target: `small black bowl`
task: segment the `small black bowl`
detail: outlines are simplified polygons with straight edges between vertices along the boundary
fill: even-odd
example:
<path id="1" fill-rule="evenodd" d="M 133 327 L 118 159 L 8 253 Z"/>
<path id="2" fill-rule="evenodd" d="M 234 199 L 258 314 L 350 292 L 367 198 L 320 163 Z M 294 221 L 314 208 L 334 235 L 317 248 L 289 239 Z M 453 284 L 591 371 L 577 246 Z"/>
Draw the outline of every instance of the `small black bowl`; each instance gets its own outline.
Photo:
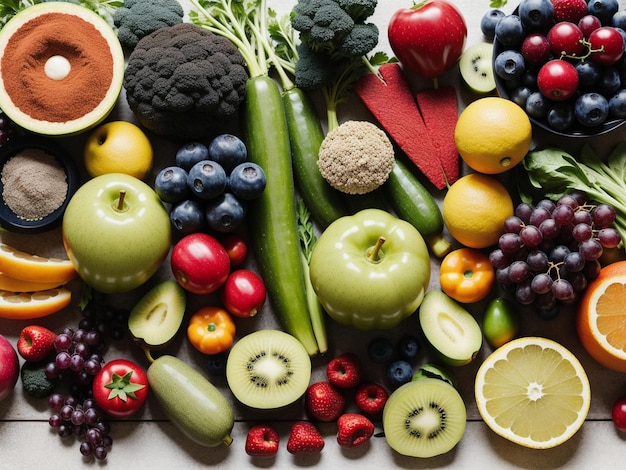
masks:
<path id="1" fill-rule="evenodd" d="M 0 205 L 0 225 L 5 229 L 12 232 L 33 234 L 47 231 L 58 227 L 61 223 L 63 215 L 69 201 L 79 185 L 79 175 L 77 167 L 74 161 L 61 146 L 42 137 L 27 136 L 10 139 L 6 144 L 0 146 L 0 173 L 6 163 L 14 156 L 27 149 L 38 149 L 45 152 L 55 158 L 60 165 L 65 171 L 67 186 L 67 192 L 63 203 L 51 213 L 41 219 L 33 220 L 25 219 L 20 217 L 8 207 L 2 196 L 4 192 L 4 186 L 0 177 L 0 197 L 3 201 Z"/>
<path id="2" fill-rule="evenodd" d="M 598 126 L 593 127 L 581 125 L 577 123 L 570 128 L 564 131 L 558 130 L 549 125 L 546 119 L 536 119 L 529 116 L 531 123 L 535 126 L 555 135 L 568 138 L 583 138 L 594 137 L 606 134 L 619 128 L 626 123 L 626 119 L 620 119 L 610 118 Z M 501 43 L 495 38 L 493 42 L 493 60 L 494 74 L 497 92 L 500 97 L 510 100 L 509 89 L 505 80 L 495 74 L 495 60 L 498 54 L 509 48 Z M 517 7 L 512 14 L 517 15 L 519 11 Z"/>

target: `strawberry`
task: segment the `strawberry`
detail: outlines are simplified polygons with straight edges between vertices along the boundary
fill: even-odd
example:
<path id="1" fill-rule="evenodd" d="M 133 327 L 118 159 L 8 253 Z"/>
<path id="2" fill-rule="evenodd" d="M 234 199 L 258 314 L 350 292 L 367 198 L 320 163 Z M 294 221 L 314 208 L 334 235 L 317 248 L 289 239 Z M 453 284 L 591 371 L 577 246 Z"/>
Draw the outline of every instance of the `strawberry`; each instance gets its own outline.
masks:
<path id="1" fill-rule="evenodd" d="M 248 455 L 256 457 L 270 457 L 277 454 L 279 445 L 279 436 L 277 431 L 269 425 L 265 424 L 259 424 L 250 428 L 248 432 L 245 444 L 245 450 Z"/>
<path id="2" fill-rule="evenodd" d="M 305 405 L 310 416 L 315 419 L 326 422 L 334 421 L 340 416 L 344 409 L 346 401 L 344 396 L 329 382 L 317 382 L 309 386 L 305 394 Z"/>
<path id="3" fill-rule="evenodd" d="M 42 326 L 36 325 L 30 325 L 23 328 L 17 341 L 17 349 L 20 355 L 26 360 L 32 362 L 36 362 L 41 361 L 48 357 L 54 350 L 54 342 L 57 336 L 54 332 Z"/>
<path id="4" fill-rule="evenodd" d="M 361 362 L 357 356 L 353 353 L 348 352 L 340 355 L 331 360 L 327 365 L 326 371 L 329 382 L 334 386 L 345 389 L 355 387 L 361 382 L 363 374 Z"/>
<path id="5" fill-rule="evenodd" d="M 311 454 L 321 452 L 324 447 L 325 443 L 323 438 L 316 426 L 309 422 L 303 421 L 298 421 L 292 426 L 287 445 L 287 451 L 292 454 Z"/>
<path id="6" fill-rule="evenodd" d="M 354 413 L 346 413 L 339 417 L 337 423 L 338 427 L 337 440 L 339 446 L 348 448 L 360 446 L 368 441 L 374 433 L 374 425 L 368 418 L 363 415 Z"/>
<path id="7" fill-rule="evenodd" d="M 552 0 L 554 11 L 554 17 L 556 22 L 567 21 L 577 24 L 580 18 L 581 18 L 587 14 L 588 10 L 587 2 L 584 0 Z"/>
<path id="8" fill-rule="evenodd" d="M 382 412 L 389 395 L 386 389 L 382 385 L 374 383 L 368 383 L 360 386 L 355 393 L 355 403 L 361 412 L 372 415 Z"/>

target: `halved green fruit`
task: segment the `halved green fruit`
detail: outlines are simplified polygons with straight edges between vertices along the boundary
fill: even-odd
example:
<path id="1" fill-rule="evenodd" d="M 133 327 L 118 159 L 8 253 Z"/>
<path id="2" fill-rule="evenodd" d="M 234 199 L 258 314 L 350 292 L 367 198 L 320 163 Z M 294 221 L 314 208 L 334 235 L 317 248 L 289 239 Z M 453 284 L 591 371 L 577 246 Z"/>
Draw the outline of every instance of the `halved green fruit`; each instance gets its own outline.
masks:
<path id="1" fill-rule="evenodd" d="M 403 385 L 396 389 L 389 397 L 384 407 L 382 419 L 385 437 L 390 447 L 402 455 L 414 457 L 427 458 L 446 453 L 456 446 L 464 434 L 466 426 L 466 407 L 458 391 L 448 382 L 435 378 L 422 378 Z"/>
<path id="2" fill-rule="evenodd" d="M 303 345 L 294 337 L 284 332 L 276 330 L 258 330 L 239 339 L 232 347 L 229 353 L 226 366 L 226 378 L 233 395 L 242 403 L 252 408 L 261 409 L 274 409 L 289 405 L 297 400 L 306 392 L 311 376 L 311 362 L 310 357 Z"/>
<path id="3" fill-rule="evenodd" d="M 450 365 L 458 366 L 466 364 L 472 361 L 478 353 L 482 345 L 482 331 L 476 319 L 463 307 L 443 292 L 438 290 L 430 290 L 426 295 L 419 309 L 419 319 L 422 330 L 427 340 L 439 354 L 444 362 Z"/>
<path id="4" fill-rule="evenodd" d="M 493 53 L 493 45 L 489 43 L 477 43 L 467 48 L 462 54 L 459 60 L 459 68 L 461 76 L 465 84 L 473 91 L 480 94 L 485 94 L 493 91 L 496 87 L 492 61 Z"/>
<path id="5" fill-rule="evenodd" d="M 186 307 L 186 295 L 184 289 L 174 280 L 165 280 L 154 286 L 138 301 L 129 314 L 128 323 L 129 330 L 134 340 L 147 350 L 157 350 L 165 348 L 173 340 L 181 326 Z"/>

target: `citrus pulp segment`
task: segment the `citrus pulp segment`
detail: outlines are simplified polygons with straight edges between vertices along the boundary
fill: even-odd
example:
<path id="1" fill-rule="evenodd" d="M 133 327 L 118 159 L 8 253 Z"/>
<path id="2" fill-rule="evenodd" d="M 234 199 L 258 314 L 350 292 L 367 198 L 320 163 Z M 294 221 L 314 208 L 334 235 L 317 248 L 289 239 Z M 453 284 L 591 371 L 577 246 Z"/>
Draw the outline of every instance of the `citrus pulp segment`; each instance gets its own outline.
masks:
<path id="1" fill-rule="evenodd" d="M 0 318 L 15 319 L 23 320 L 43 317 L 57 312 L 67 306 L 71 301 L 71 291 L 65 288 L 59 288 L 31 293 L 19 293 L 4 291 L 0 291 Z"/>
<path id="2" fill-rule="evenodd" d="M 590 406 L 591 394 L 588 378 L 581 364 L 571 352 L 555 341 L 538 337 L 524 337 L 512 341 L 497 349 L 483 362 L 476 375 L 475 392 L 477 407 L 484 421 L 494 432 L 511 441 L 528 448 L 547 449 L 562 444 L 575 434 L 584 422 Z"/>

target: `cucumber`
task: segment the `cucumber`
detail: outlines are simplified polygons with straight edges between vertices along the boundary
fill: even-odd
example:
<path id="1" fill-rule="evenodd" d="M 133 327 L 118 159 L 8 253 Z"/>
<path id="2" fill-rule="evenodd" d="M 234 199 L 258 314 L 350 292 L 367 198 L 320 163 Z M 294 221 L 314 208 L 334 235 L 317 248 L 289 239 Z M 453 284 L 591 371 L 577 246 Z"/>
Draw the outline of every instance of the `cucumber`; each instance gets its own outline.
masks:
<path id="1" fill-rule="evenodd" d="M 165 414 L 188 438 L 202 446 L 213 447 L 222 444 L 230 445 L 232 441 L 231 432 L 234 425 L 234 414 L 230 404 L 222 393 L 196 370 L 181 360 L 171 355 L 164 355 L 153 361 L 146 372 L 151 392 L 156 398 Z"/>
<path id="2" fill-rule="evenodd" d="M 287 121 L 295 180 L 298 186 L 302 198 L 306 204 L 314 220 L 323 228 L 327 227 L 332 222 L 348 213 L 341 193 L 328 184 L 320 172 L 317 163 L 319 149 L 324 138 L 324 133 L 311 101 L 303 91 L 297 88 L 292 88 L 283 92 L 283 100 Z"/>
<path id="3" fill-rule="evenodd" d="M 269 298 L 280 321 L 285 330 L 300 341 L 312 357 L 320 352 L 311 323 L 308 307 L 298 228 L 295 188 L 287 121 L 280 88 L 274 80 L 266 75 L 248 79 L 243 117 L 243 127 L 247 145 L 249 159 L 263 168 L 266 174 L 267 184 L 260 197 L 250 202 L 248 214 L 248 226 L 253 234 L 252 245 L 260 272 L 266 285 Z"/>
<path id="4" fill-rule="evenodd" d="M 401 160 L 397 159 L 387 181 L 383 186 L 384 190 L 387 195 L 390 204 L 398 216 L 410 223 L 422 234 L 432 252 L 438 257 L 442 257 L 449 252 L 451 248 L 450 244 L 443 236 L 444 223 L 440 208 L 431 194 Z"/>

